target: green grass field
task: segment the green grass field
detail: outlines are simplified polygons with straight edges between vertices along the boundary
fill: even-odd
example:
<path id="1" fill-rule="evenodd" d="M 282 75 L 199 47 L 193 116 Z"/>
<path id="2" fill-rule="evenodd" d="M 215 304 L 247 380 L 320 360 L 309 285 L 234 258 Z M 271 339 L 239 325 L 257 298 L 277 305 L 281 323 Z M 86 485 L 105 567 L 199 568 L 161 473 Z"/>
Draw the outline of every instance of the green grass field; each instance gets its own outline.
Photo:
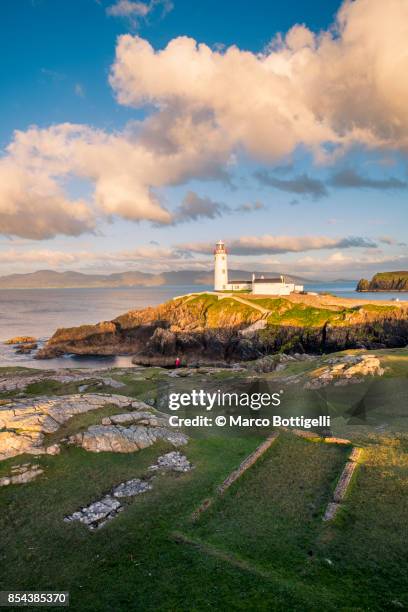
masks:
<path id="1" fill-rule="evenodd" d="M 75 447 L 64 448 L 60 456 L 23 456 L 1 462 L 2 475 L 14 464 L 34 461 L 44 467 L 44 474 L 30 484 L 0 488 L 0 590 L 69 590 L 72 611 L 168 611 L 241 610 L 318 612 L 335 611 L 388 611 L 408 608 L 408 434 L 404 422 L 405 407 L 391 394 L 381 407 L 389 417 L 389 429 L 378 431 L 374 428 L 344 425 L 343 433 L 364 447 L 363 461 L 358 468 L 344 506 L 333 523 L 322 523 L 322 517 L 350 448 L 303 440 L 283 432 L 263 457 L 194 523 L 190 516 L 204 499 L 215 496 L 216 488 L 267 435 L 231 435 L 223 430 L 192 438 L 184 451 L 195 467 L 189 473 L 169 473 L 155 478 L 153 489 L 126 504 L 126 510 L 100 530 L 92 532 L 78 523 L 64 523 L 63 517 L 100 497 L 118 483 L 145 474 L 148 466 L 171 447 L 162 443 L 133 454 L 89 453 Z M 408 350 L 377 351 L 389 369 L 383 380 L 391 389 L 407 377 Z M 128 385 L 121 392 L 140 397 L 154 394 L 161 370 L 150 369 L 150 380 L 137 380 L 137 373 L 112 373 Z M 112 408 L 105 407 L 66 424 L 65 433 L 97 421 Z M 290 365 L 284 375 L 310 369 L 311 362 Z M 195 380 L 185 379 L 192 386 Z"/>
<path id="2" fill-rule="evenodd" d="M 146 468 L 165 447 L 154 447 L 132 455 L 94 454 L 73 448 L 56 457 L 41 457 L 37 460 L 47 471 L 37 482 L 1 490 L 1 589 L 62 589 L 71 591 L 72 608 L 76 610 L 245 610 L 392 610 L 392 600 L 407 604 L 408 536 L 406 528 L 408 467 L 408 440 L 372 439 L 365 461 L 359 470 L 345 509 L 332 526 L 324 525 L 320 519 L 345 459 L 345 450 L 320 443 L 309 442 L 287 435 L 280 438 L 261 461 L 248 472 L 194 526 L 190 519 L 191 512 L 258 443 L 259 438 L 208 438 L 190 442 L 186 453 L 196 467 L 188 474 L 169 474 L 158 478 L 153 490 L 134 500 L 115 520 L 99 531 L 91 533 L 81 525 L 63 523 L 63 516 L 99 497 L 116 483 L 145 473 Z M 179 531 L 226 554 L 221 558 L 201 547 L 175 542 L 170 534 Z M 241 569 L 234 564 L 235 557 L 246 562 Z"/>

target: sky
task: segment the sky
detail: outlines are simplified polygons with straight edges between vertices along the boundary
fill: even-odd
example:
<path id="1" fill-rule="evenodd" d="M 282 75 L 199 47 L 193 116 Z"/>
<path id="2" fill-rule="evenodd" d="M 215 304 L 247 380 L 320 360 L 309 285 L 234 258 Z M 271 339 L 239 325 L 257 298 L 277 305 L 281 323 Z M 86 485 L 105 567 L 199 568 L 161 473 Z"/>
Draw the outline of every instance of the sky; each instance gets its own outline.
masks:
<path id="1" fill-rule="evenodd" d="M 292 273 L 312 279 L 368 278 L 378 271 L 408 269 L 407 223 L 408 153 L 408 3 L 404 0 L 323 0 L 249 1 L 121 0 L 2 0 L 0 7 L 2 46 L 0 84 L 0 275 L 46 269 L 103 273 L 130 270 L 157 272 L 184 269 L 210 270 L 214 243 L 221 238 L 227 243 L 231 268 L 252 271 Z"/>

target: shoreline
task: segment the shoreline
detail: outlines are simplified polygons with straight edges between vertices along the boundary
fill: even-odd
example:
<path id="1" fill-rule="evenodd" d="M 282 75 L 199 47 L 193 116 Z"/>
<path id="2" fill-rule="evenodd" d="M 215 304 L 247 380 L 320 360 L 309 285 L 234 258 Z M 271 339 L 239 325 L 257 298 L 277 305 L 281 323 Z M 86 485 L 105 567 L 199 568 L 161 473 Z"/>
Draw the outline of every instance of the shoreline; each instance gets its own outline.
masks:
<path id="1" fill-rule="evenodd" d="M 90 368 L 103 366 L 112 367 L 120 363 L 129 367 L 133 365 L 132 360 L 143 365 L 164 365 L 168 368 L 175 357 L 174 349 L 182 354 L 184 347 L 177 348 L 163 345 L 162 349 L 158 346 L 145 353 L 140 346 L 121 341 L 121 335 L 128 333 L 132 339 L 132 326 L 126 318 L 129 313 L 144 312 L 148 313 L 155 306 L 151 306 L 119 315 L 125 319 L 118 326 L 117 319 L 95 324 L 75 326 L 70 328 L 59 328 L 62 334 L 67 333 L 73 338 L 61 338 L 63 354 L 49 352 L 48 357 L 42 356 L 56 332 L 38 337 L 38 350 L 26 355 L 17 354 L 16 350 L 17 346 L 6 345 L 7 339 L 2 342 L 4 348 L 0 356 L 0 367 L 24 367 L 45 368 L 49 367 L 66 368 Z M 302 321 L 302 309 L 308 309 L 313 313 L 316 309 L 327 313 L 328 320 L 337 316 L 336 312 L 346 311 L 345 317 L 361 318 L 359 312 L 363 313 L 360 323 L 364 323 L 366 317 L 370 318 L 370 313 L 373 306 L 379 311 L 380 318 L 385 316 L 385 309 L 392 308 L 398 320 L 408 318 L 408 302 L 383 299 L 366 299 L 367 291 L 357 292 L 352 298 L 326 293 L 308 293 L 300 294 L 294 293 L 284 297 L 285 301 L 299 319 L 299 323 L 304 329 L 304 337 L 301 343 L 302 347 L 286 347 L 285 352 L 298 351 L 315 355 L 339 351 L 345 342 L 339 340 L 333 335 L 332 341 L 318 340 L 319 333 L 326 335 L 326 328 L 323 321 Z M 259 300 L 273 312 L 275 307 L 263 302 L 273 300 L 269 295 L 255 294 L 246 294 L 243 301 L 240 293 L 236 298 L 234 317 L 238 316 L 236 308 L 242 307 L 242 323 L 236 322 L 236 333 L 232 335 L 230 343 L 233 347 L 241 336 L 240 325 L 244 326 L 246 342 L 249 343 L 255 318 L 265 318 L 267 311 L 261 307 L 257 304 Z M 243 360 L 244 354 L 232 355 L 226 342 L 222 340 L 223 352 L 204 356 L 187 348 L 185 356 L 189 362 L 206 361 L 214 359 L 226 362 Z M 180 317 L 187 316 L 188 325 L 193 322 L 188 320 L 193 314 L 179 310 L 180 306 L 175 305 L 176 311 L 167 313 L 176 329 L 167 331 L 157 330 L 157 334 L 164 335 L 162 340 L 158 340 L 159 344 L 163 342 L 168 344 L 170 334 L 176 344 L 180 341 L 178 335 L 182 330 L 177 328 L 181 325 Z M 202 299 L 213 298 L 216 293 L 203 290 L 177 296 L 155 307 L 159 309 L 184 298 L 187 309 L 191 299 L 197 298 Z M 289 342 L 295 323 L 283 318 L 278 322 L 269 321 L 271 328 L 278 328 L 284 344 Z M 71 335 L 89 327 L 89 340 L 85 336 L 76 338 Z M 268 354 L 273 355 L 283 351 L 279 343 L 275 347 L 269 346 Z M 251 360 L 260 350 L 254 341 L 253 351 L 244 358 Z M 228 304 L 227 298 L 233 298 L 233 293 L 218 298 L 218 304 Z M 199 331 L 188 330 L 193 341 L 200 341 Z M 212 324 L 206 333 L 211 332 L 217 342 L 217 331 Z M 245 312 L 245 305 L 253 306 L 254 310 L 250 317 Z M 311 334 L 316 336 L 316 342 L 310 342 Z M 92 328 L 96 333 L 96 342 L 92 338 Z M 370 306 L 369 312 L 365 315 L 364 306 Z M 220 323 L 225 325 L 227 320 L 221 316 Z M 344 326 L 340 321 L 339 335 Z M 264 327 L 255 325 L 254 331 Z M 266 345 L 260 352 L 267 350 Z M 204 335 L 204 327 L 200 333 Z M 245 317 L 249 317 L 246 324 Z M 38 364 L 45 362 L 44 366 Z M 214 312 L 218 311 L 217 305 Z"/>

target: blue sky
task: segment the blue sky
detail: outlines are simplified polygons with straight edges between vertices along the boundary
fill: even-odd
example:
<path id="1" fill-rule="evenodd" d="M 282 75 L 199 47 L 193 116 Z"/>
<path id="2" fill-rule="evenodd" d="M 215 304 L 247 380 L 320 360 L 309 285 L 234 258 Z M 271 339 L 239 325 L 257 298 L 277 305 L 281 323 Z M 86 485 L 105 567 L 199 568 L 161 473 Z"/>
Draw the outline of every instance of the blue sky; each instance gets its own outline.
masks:
<path id="1" fill-rule="evenodd" d="M 0 85 L 0 140 L 5 188 L 0 193 L 0 274 L 46 268 L 103 272 L 131 269 L 151 271 L 188 268 L 205 269 L 211 265 L 210 245 L 221 237 L 231 245 L 231 267 L 280 271 L 321 278 L 355 278 L 382 270 L 407 268 L 407 187 L 405 89 L 397 91 L 393 100 L 401 99 L 401 109 L 378 90 L 389 78 L 388 55 L 397 54 L 408 25 L 403 0 L 390 0 L 387 17 L 400 27 L 391 45 L 389 33 L 381 27 L 381 0 L 372 0 L 366 32 L 357 12 L 367 15 L 368 0 L 356 0 L 357 7 L 346 8 L 340 26 L 333 28 L 340 2 L 310 0 L 215 2 L 104 0 L 2 0 L 0 26 L 3 49 Z M 357 62 L 365 62 L 364 70 L 381 65 L 372 95 Z M 208 46 L 208 53 L 183 43 L 168 51 L 180 37 L 188 37 Z M 226 50 L 233 45 L 239 50 L 238 56 L 225 61 Z M 132 38 L 130 51 L 118 41 L 125 34 Z M 280 87 L 280 79 L 288 77 L 290 95 Z M 208 88 L 200 86 L 208 76 L 209 61 L 213 72 Z M 76 123 L 80 136 L 60 126 Z M 132 44 L 138 35 L 145 46 Z M 327 49 L 321 32 L 331 39 Z M 173 153 L 184 147 L 176 163 Z M 305 61 L 305 76 L 297 66 Z"/>

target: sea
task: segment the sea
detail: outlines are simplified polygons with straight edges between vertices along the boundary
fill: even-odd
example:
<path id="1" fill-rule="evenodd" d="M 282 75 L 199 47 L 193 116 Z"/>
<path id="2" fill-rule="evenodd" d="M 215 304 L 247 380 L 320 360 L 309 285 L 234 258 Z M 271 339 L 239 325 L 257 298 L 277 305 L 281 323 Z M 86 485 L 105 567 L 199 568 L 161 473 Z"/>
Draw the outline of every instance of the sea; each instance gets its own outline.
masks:
<path id="1" fill-rule="evenodd" d="M 57 328 L 91 324 L 112 319 L 130 310 L 157 305 L 174 297 L 196 291 L 212 290 L 210 286 L 174 285 L 172 286 L 121 288 L 9 289 L 0 289 L 0 367 L 9 366 L 23 366 L 49 369 L 75 367 L 119 367 L 131 365 L 131 358 L 126 356 L 120 357 L 65 356 L 57 359 L 45 360 L 34 360 L 31 355 L 18 355 L 12 346 L 3 344 L 5 340 L 15 336 L 29 335 L 38 339 L 40 346 L 52 335 Z M 357 298 L 362 297 L 368 300 L 391 300 L 408 301 L 408 293 L 383 292 L 358 294 L 355 290 L 356 283 L 347 282 L 305 283 L 305 291 L 326 292 L 343 297 Z"/>

